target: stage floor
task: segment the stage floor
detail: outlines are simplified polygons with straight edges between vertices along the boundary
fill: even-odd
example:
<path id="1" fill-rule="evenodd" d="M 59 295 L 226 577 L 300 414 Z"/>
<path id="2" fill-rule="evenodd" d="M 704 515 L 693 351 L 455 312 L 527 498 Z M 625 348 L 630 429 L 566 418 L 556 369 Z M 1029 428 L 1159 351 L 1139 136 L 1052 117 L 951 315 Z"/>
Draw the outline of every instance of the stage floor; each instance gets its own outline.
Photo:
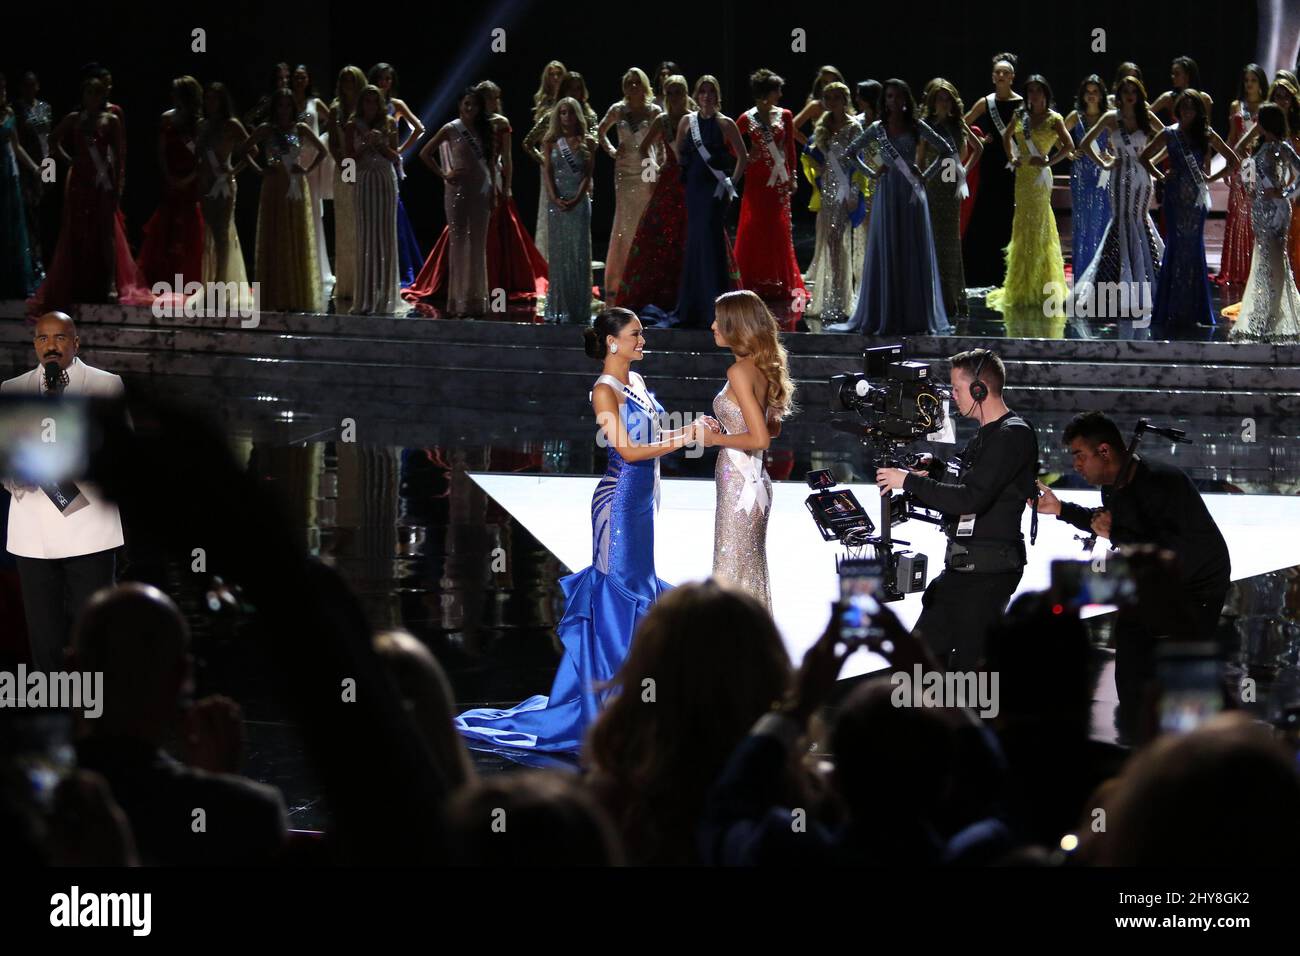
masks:
<path id="1" fill-rule="evenodd" d="M 796 664 L 825 628 L 831 602 L 839 596 L 834 560 L 841 551 L 835 543 L 823 541 L 803 502 L 810 491 L 802 482 L 776 482 L 768 531 L 769 571 L 774 615 L 792 659 Z M 473 480 L 573 572 L 589 566 L 591 558 L 590 499 L 599 478 L 472 473 Z M 1300 498 L 1292 496 L 1211 494 L 1202 496 L 1229 546 L 1233 581 L 1300 564 Z M 674 585 L 709 577 L 712 565 L 715 491 L 712 480 L 671 479 L 661 482 L 661 508 L 656 521 L 656 570 L 660 577 Z M 1078 530 L 1052 517 L 1041 518 L 1037 544 L 1029 549 L 1029 562 L 1017 593 L 1048 587 L 1051 560 L 1085 558 Z M 910 520 L 895 527 L 895 535 L 929 557 L 931 578 L 941 570 L 945 538 L 938 526 Z M 882 668 L 885 662 L 878 656 L 862 650 L 847 660 L 841 677 L 852 677 Z M 891 605 L 904 624 L 912 627 L 922 610 L 920 592 Z M 878 494 L 874 485 L 848 484 L 860 501 L 878 522 Z M 1099 492 L 1058 491 L 1061 500 L 1099 507 Z M 1022 531 L 1028 536 L 1030 514 L 1026 510 Z M 1094 549 L 1099 553 L 1107 547 L 1103 538 Z"/>

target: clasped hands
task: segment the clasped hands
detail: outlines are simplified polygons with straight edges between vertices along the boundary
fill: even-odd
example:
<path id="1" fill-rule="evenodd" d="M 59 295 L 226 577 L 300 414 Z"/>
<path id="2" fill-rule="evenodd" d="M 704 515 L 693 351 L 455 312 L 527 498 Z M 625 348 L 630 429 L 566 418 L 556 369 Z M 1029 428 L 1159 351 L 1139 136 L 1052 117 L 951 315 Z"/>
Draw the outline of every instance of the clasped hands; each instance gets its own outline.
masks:
<path id="1" fill-rule="evenodd" d="M 723 432 L 720 423 L 711 416 L 704 415 L 697 418 L 689 425 L 686 431 L 688 443 L 698 443 L 704 447 L 713 447 L 716 443 L 713 438 Z"/>

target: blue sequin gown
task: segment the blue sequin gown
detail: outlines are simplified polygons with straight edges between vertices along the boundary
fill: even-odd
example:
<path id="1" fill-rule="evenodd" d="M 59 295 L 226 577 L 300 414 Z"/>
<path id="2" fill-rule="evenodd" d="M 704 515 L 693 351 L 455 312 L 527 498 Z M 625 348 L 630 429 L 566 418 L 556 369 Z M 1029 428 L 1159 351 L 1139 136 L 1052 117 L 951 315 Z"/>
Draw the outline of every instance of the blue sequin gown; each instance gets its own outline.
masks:
<path id="1" fill-rule="evenodd" d="M 1071 175 L 1071 215 L 1072 231 L 1071 264 L 1076 280 L 1093 260 L 1111 216 L 1110 189 L 1098 183 L 1103 170 L 1089 158 L 1081 156 L 1072 162 Z M 1070 132 L 1076 145 L 1086 135 L 1088 128 L 1081 117 Z M 1096 140 L 1096 150 L 1104 155 L 1109 143 L 1109 131 L 1103 131 Z"/>
<path id="2" fill-rule="evenodd" d="M 910 177 L 890 163 L 885 152 L 879 153 L 882 173 L 860 162 L 859 168 L 878 180 L 872 208 L 863 273 L 856 306 L 849 322 L 825 327 L 827 331 L 857 332 L 872 335 L 923 334 L 946 334 L 950 328 L 944 304 L 926 193 L 923 184 L 916 190 Z M 923 176 L 927 180 L 939 171 L 942 160 L 955 155 L 954 146 L 921 121 L 916 121 L 916 131 L 905 130 L 896 137 L 889 137 L 883 121 L 875 121 L 845 151 L 853 157 L 873 142 L 891 142 L 905 163 L 911 164 L 915 156 L 918 134 L 934 147 L 937 157 Z"/>
<path id="3" fill-rule="evenodd" d="M 1157 282 L 1152 319 L 1153 328 L 1188 330 L 1215 326 L 1204 240 L 1204 226 L 1208 212 L 1198 201 L 1199 191 L 1198 178 L 1188 164 L 1187 154 L 1196 150 L 1185 139 L 1176 125 L 1164 128 L 1171 171 L 1164 180 L 1163 205 L 1166 228 L 1166 244 Z"/>
<path id="4" fill-rule="evenodd" d="M 534 696 L 507 710 L 484 708 L 467 711 L 454 720 L 471 747 L 503 747 L 546 752 L 577 752 L 587 729 L 596 718 L 609 690 L 596 686 L 614 676 L 626 658 L 636 627 L 658 597 L 672 587 L 656 576 L 654 560 L 654 520 L 658 496 L 658 458 L 628 463 L 611 447 L 608 451 L 608 466 L 592 497 L 593 565 L 559 580 L 567 605 L 556 632 L 565 650 L 549 694 Z M 656 440 L 662 407 L 645 388 L 644 380 L 633 371 L 630 388 L 605 375 L 598 379 L 622 392 L 621 415 L 632 441 L 641 445 Z"/>

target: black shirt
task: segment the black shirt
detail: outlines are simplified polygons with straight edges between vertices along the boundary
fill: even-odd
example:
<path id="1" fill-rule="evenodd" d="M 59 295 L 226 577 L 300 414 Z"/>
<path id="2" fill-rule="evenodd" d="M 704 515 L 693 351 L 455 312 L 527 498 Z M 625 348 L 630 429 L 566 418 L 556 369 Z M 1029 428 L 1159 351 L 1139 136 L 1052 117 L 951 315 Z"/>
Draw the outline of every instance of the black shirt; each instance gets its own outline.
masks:
<path id="1" fill-rule="evenodd" d="M 1102 504 L 1111 514 L 1111 542 L 1117 545 L 1145 543 L 1168 549 L 1178 554 L 1187 591 L 1198 597 L 1221 598 L 1230 584 L 1230 561 L 1227 546 L 1204 501 L 1187 475 L 1178 468 L 1137 458 L 1132 480 L 1117 489 L 1106 484 L 1101 487 Z M 1077 504 L 1062 502 L 1059 519 L 1083 530 L 1091 531 L 1092 510 Z"/>
<path id="2" fill-rule="evenodd" d="M 1009 410 L 1005 415 L 982 426 L 961 453 L 961 473 L 956 482 L 947 482 L 934 478 L 909 473 L 902 488 L 913 494 L 921 504 L 953 518 L 945 524 L 945 530 L 952 538 L 958 516 L 974 514 L 976 518 L 971 535 L 962 537 L 960 541 L 1020 542 L 1024 539 L 1020 529 L 1023 511 L 1033 493 L 1037 469 L 1037 440 L 1032 428 Z M 942 473 L 945 464 L 935 461 L 931 474 Z"/>

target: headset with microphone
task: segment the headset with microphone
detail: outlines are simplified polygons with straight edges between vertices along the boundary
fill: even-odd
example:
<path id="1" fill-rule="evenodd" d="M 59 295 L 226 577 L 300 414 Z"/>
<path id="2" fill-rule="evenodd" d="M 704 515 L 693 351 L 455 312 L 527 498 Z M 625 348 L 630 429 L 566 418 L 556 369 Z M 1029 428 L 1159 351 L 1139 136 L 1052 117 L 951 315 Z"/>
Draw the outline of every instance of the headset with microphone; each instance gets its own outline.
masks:
<path id="1" fill-rule="evenodd" d="M 987 399 L 989 392 L 988 386 L 981 380 L 980 375 L 983 367 L 990 353 L 989 349 L 983 349 L 973 374 L 971 383 L 968 390 L 971 397 L 975 404 L 980 404 Z"/>

